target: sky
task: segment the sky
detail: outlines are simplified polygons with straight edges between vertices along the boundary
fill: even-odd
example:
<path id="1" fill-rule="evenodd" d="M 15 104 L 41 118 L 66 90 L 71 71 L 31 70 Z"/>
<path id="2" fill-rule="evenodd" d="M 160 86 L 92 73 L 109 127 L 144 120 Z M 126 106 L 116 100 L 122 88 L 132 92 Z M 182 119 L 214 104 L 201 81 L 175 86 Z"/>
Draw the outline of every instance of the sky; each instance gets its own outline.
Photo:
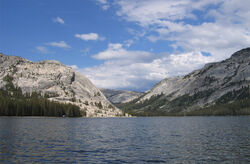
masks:
<path id="1" fill-rule="evenodd" d="M 56 60 L 80 72 L 87 77 L 99 88 L 124 89 L 138 91 L 145 91 L 151 89 L 156 83 L 165 78 L 184 75 L 202 67 L 207 63 L 220 61 L 230 57 L 232 53 L 246 47 L 250 47 L 250 0 L 244 0 L 124 0 L 0 0 L 0 52 L 9 55 L 20 56 L 32 61 L 49 60 Z"/>

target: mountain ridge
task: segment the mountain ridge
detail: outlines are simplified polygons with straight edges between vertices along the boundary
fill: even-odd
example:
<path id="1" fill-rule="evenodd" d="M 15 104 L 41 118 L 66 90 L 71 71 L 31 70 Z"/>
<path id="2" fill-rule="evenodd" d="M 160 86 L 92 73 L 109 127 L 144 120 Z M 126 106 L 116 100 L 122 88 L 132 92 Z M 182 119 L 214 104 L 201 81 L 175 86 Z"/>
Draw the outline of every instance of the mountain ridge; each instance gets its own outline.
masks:
<path id="1" fill-rule="evenodd" d="M 137 114 L 145 111 L 149 111 L 158 110 L 162 113 L 168 113 L 189 112 L 214 105 L 218 104 L 221 99 L 227 99 L 225 95 L 231 95 L 236 93 L 239 95 L 233 95 L 236 97 L 242 97 L 240 96 L 244 91 L 244 95 L 248 97 L 250 92 L 249 90 L 250 80 L 250 48 L 246 48 L 236 52 L 228 59 L 224 60 L 220 62 L 208 63 L 202 68 L 194 71 L 186 75 L 182 76 L 167 78 L 164 79 L 158 83 L 148 92 L 144 95 L 137 99 L 132 102 L 122 105 L 118 106 L 124 109 L 130 110 Z M 234 97 L 231 97 L 231 99 L 224 103 L 234 102 Z M 244 90 L 248 90 L 245 94 Z M 131 108 L 135 108 L 134 110 Z"/>
<path id="2" fill-rule="evenodd" d="M 53 60 L 34 62 L 28 60 L 21 57 L 13 56 L 8 56 L 0 53 L 0 88 L 5 88 L 6 82 L 3 80 L 7 75 L 13 78 L 12 82 L 14 86 L 19 87 L 22 91 L 23 94 L 31 94 L 34 92 L 38 92 L 42 95 L 50 95 L 48 99 L 52 101 L 56 101 L 62 103 L 70 103 L 79 106 L 81 110 L 85 111 L 87 117 L 110 117 L 121 116 L 125 114 L 119 109 L 111 104 L 102 93 L 99 89 L 94 86 L 89 79 L 88 79 L 80 73 L 76 71 L 71 68 L 64 65 L 57 61 Z"/>
<path id="3" fill-rule="evenodd" d="M 135 99 L 143 95 L 145 93 L 141 92 L 130 91 L 124 90 L 108 89 L 101 88 L 100 90 L 102 91 L 102 92 L 110 102 L 114 103 L 112 104 L 126 103 Z"/>

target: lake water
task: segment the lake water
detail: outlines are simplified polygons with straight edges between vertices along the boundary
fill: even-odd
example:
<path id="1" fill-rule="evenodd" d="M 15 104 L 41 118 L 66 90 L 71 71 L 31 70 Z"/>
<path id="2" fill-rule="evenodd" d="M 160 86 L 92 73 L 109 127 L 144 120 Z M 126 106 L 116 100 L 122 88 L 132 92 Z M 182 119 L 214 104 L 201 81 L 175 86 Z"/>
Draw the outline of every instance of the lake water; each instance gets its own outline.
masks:
<path id="1" fill-rule="evenodd" d="M 34 163 L 38 162 L 59 163 L 63 162 L 68 163 L 250 163 L 250 116 L 240 117 L 164 117 L 132 118 L 59 118 L 37 117 L 0 117 L 0 163 Z"/>

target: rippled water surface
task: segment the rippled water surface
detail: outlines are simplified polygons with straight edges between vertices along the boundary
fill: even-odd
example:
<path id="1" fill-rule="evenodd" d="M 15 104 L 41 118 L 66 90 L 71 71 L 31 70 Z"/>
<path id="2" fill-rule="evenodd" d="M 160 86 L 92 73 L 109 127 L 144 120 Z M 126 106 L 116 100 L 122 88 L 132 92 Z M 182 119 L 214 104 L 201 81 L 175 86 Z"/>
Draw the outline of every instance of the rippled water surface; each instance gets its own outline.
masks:
<path id="1" fill-rule="evenodd" d="M 132 118 L 58 118 L 32 117 L 0 117 L 0 163 L 19 163 L 45 162 L 52 163 L 58 162 L 75 163 L 174 163 L 250 163 L 250 116 L 243 117 L 166 117 Z"/>

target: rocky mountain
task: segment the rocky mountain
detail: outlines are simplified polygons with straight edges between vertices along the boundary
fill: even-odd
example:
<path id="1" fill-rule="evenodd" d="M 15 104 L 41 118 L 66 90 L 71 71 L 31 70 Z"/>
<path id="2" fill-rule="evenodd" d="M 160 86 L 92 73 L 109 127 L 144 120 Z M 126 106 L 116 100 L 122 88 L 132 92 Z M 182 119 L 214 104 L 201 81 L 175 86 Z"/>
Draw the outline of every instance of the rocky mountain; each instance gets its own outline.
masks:
<path id="1" fill-rule="evenodd" d="M 130 91 L 124 90 L 105 89 L 100 89 L 102 92 L 106 97 L 109 101 L 115 104 L 124 103 L 126 103 L 135 99 L 143 95 L 143 93 L 139 92 Z"/>
<path id="2" fill-rule="evenodd" d="M 206 64 L 202 69 L 196 70 L 184 76 L 168 78 L 164 79 L 154 86 L 151 90 L 141 97 L 129 103 L 122 106 L 121 107 L 128 110 L 131 110 L 135 113 L 142 113 L 146 111 L 152 113 L 157 111 L 162 114 L 173 113 L 188 112 L 208 107 L 214 105 L 230 103 L 241 99 L 250 98 L 250 92 L 249 88 L 250 82 L 250 48 L 246 48 L 239 51 L 233 54 L 230 58 L 220 62 Z"/>
<path id="3" fill-rule="evenodd" d="M 0 54 L 0 88 L 5 88 L 6 82 L 4 79 L 7 76 L 12 76 L 12 82 L 15 86 L 20 88 L 23 94 L 30 94 L 34 92 L 38 93 L 42 95 L 47 95 L 49 100 L 51 100 L 63 103 L 70 103 L 79 106 L 82 111 L 86 111 L 86 117 L 109 117 L 120 116 L 124 113 L 119 109 L 111 104 L 106 98 L 101 91 L 92 84 L 90 80 L 85 77 L 80 73 L 76 71 L 71 68 L 64 65 L 57 61 L 51 60 L 48 61 L 32 62 L 20 57 L 12 56 L 7 56 L 3 54 Z"/>

